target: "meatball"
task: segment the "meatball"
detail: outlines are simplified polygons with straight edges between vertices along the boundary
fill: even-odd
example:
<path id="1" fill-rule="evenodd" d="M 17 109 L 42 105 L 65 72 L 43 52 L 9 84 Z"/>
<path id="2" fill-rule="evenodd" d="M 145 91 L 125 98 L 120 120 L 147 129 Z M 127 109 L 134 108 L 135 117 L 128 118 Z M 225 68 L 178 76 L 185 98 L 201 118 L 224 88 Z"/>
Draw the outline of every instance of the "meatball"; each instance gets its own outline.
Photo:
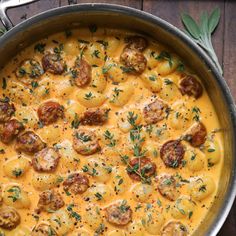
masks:
<path id="1" fill-rule="evenodd" d="M 42 172 L 53 172 L 57 168 L 59 161 L 60 157 L 58 153 L 55 149 L 47 147 L 36 153 L 35 154 L 32 160 L 32 165 L 35 171 Z"/>
<path id="2" fill-rule="evenodd" d="M 20 152 L 31 153 L 35 153 L 45 148 L 46 144 L 42 141 L 40 137 L 32 131 L 27 131 L 17 137 L 16 142 L 15 149 Z"/>
<path id="3" fill-rule="evenodd" d="M 161 159 L 163 160 L 164 164 L 168 167 L 177 168 L 181 162 L 184 156 L 185 151 L 184 147 L 181 143 L 180 140 L 170 140 L 168 141 L 162 145 L 160 152 Z"/>
<path id="4" fill-rule="evenodd" d="M 80 123 L 83 125 L 103 125 L 108 119 L 108 114 L 109 110 L 107 109 L 94 108 L 90 108 L 86 110 L 80 120 Z"/>
<path id="5" fill-rule="evenodd" d="M 129 47 L 125 47 L 120 57 L 120 59 L 121 63 L 125 65 L 128 68 L 124 68 L 127 69 L 123 71 L 136 74 L 142 74 L 146 67 L 147 61 L 145 57 L 140 51 L 128 48 Z"/>
<path id="6" fill-rule="evenodd" d="M 194 147 L 198 147 L 204 143 L 206 139 L 207 133 L 207 131 L 205 125 L 201 122 L 197 122 L 199 123 L 194 124 L 190 129 L 189 133 L 187 133 L 185 139 L 190 142 L 190 144 Z"/>
<path id="7" fill-rule="evenodd" d="M 127 37 L 125 40 L 127 44 L 126 48 L 127 46 L 128 48 L 137 50 L 141 52 L 145 50 L 148 44 L 147 40 L 144 38 L 140 36 L 129 36 L 131 37 Z"/>
<path id="8" fill-rule="evenodd" d="M 36 212 L 39 213 L 42 211 L 48 212 L 51 213 L 61 208 L 65 205 L 64 201 L 62 197 L 57 191 L 53 190 L 47 190 L 43 192 L 39 195 L 39 200 L 37 206 Z"/>
<path id="9" fill-rule="evenodd" d="M 145 157 L 140 157 L 142 158 L 135 158 L 130 161 L 128 166 L 127 168 L 127 172 L 131 179 L 139 181 L 142 181 L 141 176 L 145 179 L 150 177 L 154 175 L 156 171 L 156 164 L 152 162 L 151 161 L 150 159 Z"/>
<path id="10" fill-rule="evenodd" d="M 8 121 L 1 126 L 0 127 L 0 139 L 3 143 L 7 144 L 11 142 L 20 132 L 20 131 L 24 130 L 24 127 L 22 123 L 15 119 L 11 119 L 13 120 Z"/>
<path id="11" fill-rule="evenodd" d="M 162 100 L 158 99 L 155 100 L 155 101 L 145 106 L 143 110 L 144 119 L 147 124 L 154 124 L 164 119 L 165 117 L 165 112 L 168 108 L 167 104 L 165 104 Z"/>
<path id="12" fill-rule="evenodd" d="M 126 202 L 124 201 L 121 203 L 113 204 L 105 208 L 105 217 L 108 222 L 117 226 L 122 226 L 127 225 L 131 220 L 132 222 L 132 211 L 130 207 L 131 206 L 126 205 Z"/>
<path id="13" fill-rule="evenodd" d="M 53 74 L 60 75 L 64 72 L 66 65 L 65 67 L 65 63 L 60 56 L 60 55 L 48 52 L 43 56 L 42 61 L 43 69 Z"/>
<path id="14" fill-rule="evenodd" d="M 64 190 L 68 192 L 71 192 L 75 194 L 81 194 L 85 192 L 88 188 L 89 186 L 89 179 L 84 175 L 78 173 L 74 173 L 74 174 L 69 175 L 67 179 L 63 182 Z"/>
<path id="15" fill-rule="evenodd" d="M 0 210 L 0 227 L 2 227 L 4 229 L 11 230 L 17 227 L 20 223 L 20 216 L 19 214 L 14 208 L 10 207 L 1 207 Z"/>
<path id="16" fill-rule="evenodd" d="M 17 79 L 26 85 L 29 85 L 38 80 L 44 72 L 44 71 L 39 62 L 34 59 L 27 59 L 23 61 L 22 61 L 19 67 L 15 72 Z"/>
<path id="17" fill-rule="evenodd" d="M 157 187 L 161 195 L 171 201 L 173 201 L 177 199 L 180 194 L 177 187 L 176 186 L 177 184 L 175 178 L 171 175 L 165 174 L 163 175 L 158 177 L 157 180 L 158 185 Z"/>
<path id="18" fill-rule="evenodd" d="M 187 236 L 188 234 L 188 232 L 186 228 L 181 222 L 172 221 L 168 223 L 163 227 L 161 234 L 161 236 Z"/>
<path id="19" fill-rule="evenodd" d="M 183 95 L 193 96 L 195 99 L 200 98 L 203 92 L 203 88 L 199 81 L 194 77 L 190 75 L 184 75 L 180 82 L 179 86 L 180 91 L 182 94 Z"/>
<path id="20" fill-rule="evenodd" d="M 11 116 L 15 113 L 15 108 L 13 104 L 9 102 L 9 99 L 1 99 L 0 102 L 0 122 L 5 122 L 9 120 L 10 120 Z"/>
<path id="21" fill-rule="evenodd" d="M 75 63 L 75 65 L 72 71 L 73 78 L 75 83 L 78 87 L 82 87 L 90 83 L 92 76 L 91 71 L 91 66 L 86 60 L 82 59 L 77 59 Z"/>
<path id="22" fill-rule="evenodd" d="M 90 155 L 95 153 L 101 149 L 100 145 L 99 144 L 98 139 L 95 133 L 92 131 L 85 129 L 78 129 L 74 134 L 73 143 L 73 147 L 77 153 L 84 155 Z"/>
<path id="23" fill-rule="evenodd" d="M 39 106 L 37 113 L 38 113 L 39 120 L 45 125 L 47 125 L 57 121 L 59 118 L 63 118 L 64 116 L 64 110 L 63 105 L 62 107 L 59 103 L 52 101 L 47 101 Z"/>
<path id="24" fill-rule="evenodd" d="M 31 236 L 56 236 L 58 235 L 54 229 L 49 225 L 45 223 L 42 223 L 40 224 L 32 230 Z"/>

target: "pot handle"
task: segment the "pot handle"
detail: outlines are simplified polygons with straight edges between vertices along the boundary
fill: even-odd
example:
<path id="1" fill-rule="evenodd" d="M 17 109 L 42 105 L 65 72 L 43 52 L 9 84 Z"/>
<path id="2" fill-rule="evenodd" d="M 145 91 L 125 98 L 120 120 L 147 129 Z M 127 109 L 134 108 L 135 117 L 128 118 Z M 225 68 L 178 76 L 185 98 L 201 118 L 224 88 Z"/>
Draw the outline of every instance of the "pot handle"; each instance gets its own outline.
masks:
<path id="1" fill-rule="evenodd" d="M 39 0 L 0 0 L 0 20 L 2 21 L 3 25 L 4 26 L 6 30 L 10 30 L 14 26 L 13 24 L 7 15 L 7 9 L 10 8 L 21 6 L 26 4 L 38 1 Z"/>

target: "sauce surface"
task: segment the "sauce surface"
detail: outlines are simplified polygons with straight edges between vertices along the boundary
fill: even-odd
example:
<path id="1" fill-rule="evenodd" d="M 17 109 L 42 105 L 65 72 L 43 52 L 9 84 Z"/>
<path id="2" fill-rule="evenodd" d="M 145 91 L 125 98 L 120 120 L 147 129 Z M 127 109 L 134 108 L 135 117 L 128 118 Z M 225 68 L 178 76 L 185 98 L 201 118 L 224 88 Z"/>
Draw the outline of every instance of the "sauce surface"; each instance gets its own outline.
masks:
<path id="1" fill-rule="evenodd" d="M 1 101 L 0 106 L 0 137 L 1 141 L 0 166 L 0 235 L 105 235 L 109 236 L 140 235 L 191 235 L 201 223 L 214 201 L 223 162 L 224 153 L 220 127 L 214 108 L 200 80 L 177 55 L 157 42 L 131 32 L 121 30 L 98 28 L 94 26 L 56 34 L 39 41 L 18 54 L 0 72 Z"/>

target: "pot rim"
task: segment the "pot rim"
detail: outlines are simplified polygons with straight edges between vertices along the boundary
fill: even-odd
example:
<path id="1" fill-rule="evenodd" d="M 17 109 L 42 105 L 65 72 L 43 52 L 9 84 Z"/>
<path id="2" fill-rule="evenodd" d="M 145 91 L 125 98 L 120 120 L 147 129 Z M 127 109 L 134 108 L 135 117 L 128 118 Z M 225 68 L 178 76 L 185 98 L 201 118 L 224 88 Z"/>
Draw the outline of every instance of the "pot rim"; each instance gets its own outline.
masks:
<path id="1" fill-rule="evenodd" d="M 31 17 L 15 26 L 6 33 L 0 38 L 0 45 L 4 45 L 7 40 L 12 39 L 17 32 L 26 30 L 30 26 L 48 18 L 73 12 L 82 12 L 86 11 L 93 12 L 105 12 L 118 13 L 135 17 L 159 26 L 180 39 L 199 57 L 201 58 L 206 65 L 211 71 L 222 92 L 223 97 L 228 105 L 228 110 L 231 116 L 232 127 L 234 132 L 233 132 L 234 148 L 236 145 L 236 109 L 233 98 L 231 94 L 228 86 L 226 82 L 222 76 L 221 76 L 216 67 L 207 54 L 191 39 L 183 32 L 179 29 L 166 21 L 156 16 L 146 12 L 131 7 L 114 4 L 100 3 L 81 3 L 83 4 L 78 4 L 59 7 L 48 10 Z M 217 235 L 217 234 L 225 221 L 232 207 L 236 193 L 236 166 L 235 168 L 236 157 L 234 157 L 234 164 L 231 170 L 231 176 L 232 180 L 229 184 L 228 190 L 226 194 L 226 201 L 222 205 L 220 209 L 221 213 L 215 219 L 208 230 L 208 235 Z"/>

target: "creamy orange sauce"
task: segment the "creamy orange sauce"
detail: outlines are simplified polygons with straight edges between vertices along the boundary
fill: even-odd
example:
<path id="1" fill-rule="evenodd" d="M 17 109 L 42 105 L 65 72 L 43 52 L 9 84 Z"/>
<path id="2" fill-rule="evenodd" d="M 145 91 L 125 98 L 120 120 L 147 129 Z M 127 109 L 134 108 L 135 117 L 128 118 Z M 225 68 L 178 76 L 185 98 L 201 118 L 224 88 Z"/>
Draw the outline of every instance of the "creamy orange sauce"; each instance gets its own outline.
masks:
<path id="1" fill-rule="evenodd" d="M 69 36 L 64 33 L 53 35 L 34 44 L 18 54 L 13 60 L 8 63 L 0 73 L 1 85 L 1 98 L 7 96 L 14 103 L 16 110 L 14 117 L 25 124 L 26 130 L 32 130 L 36 133 L 51 147 L 56 147 L 61 156 L 57 169 L 52 173 L 37 173 L 30 165 L 31 155 L 17 153 L 14 148 L 15 141 L 7 145 L 1 143 L 0 166 L 0 181 L 3 191 L 3 205 L 13 206 L 21 216 L 21 224 L 11 231 L 0 228 L 1 235 L 30 235 L 31 230 L 38 224 L 42 222 L 47 222 L 57 231 L 58 235 L 105 235 L 109 236 L 132 235 L 161 235 L 162 229 L 170 220 L 178 221 L 185 225 L 190 236 L 200 225 L 212 204 L 216 195 L 224 154 L 221 132 L 216 132 L 220 127 L 214 108 L 205 90 L 200 98 L 196 99 L 180 93 L 178 86 L 182 73 L 192 74 L 197 77 L 184 63 L 179 57 L 159 43 L 148 38 L 149 44 L 143 53 L 147 60 L 146 70 L 140 75 L 133 75 L 119 70 L 115 71 L 111 69 L 108 74 L 104 74 L 104 69 L 109 70 L 115 62 L 119 64 L 120 55 L 125 45 L 124 38 L 135 33 L 124 31 L 98 28 L 95 33 L 86 28 L 72 31 Z M 101 126 L 86 126 L 98 135 L 101 151 L 87 157 L 77 153 L 72 147 L 73 139 L 72 134 L 74 130 L 71 124 L 78 117 L 89 107 L 103 107 L 110 109 L 107 122 Z M 130 139 L 130 129 L 132 128 L 127 120 L 128 112 L 134 112 L 138 117 L 139 123 L 142 127 L 141 134 L 144 138 L 142 145 L 146 157 L 150 158 L 157 166 L 156 176 L 151 177 L 151 183 L 144 183 L 130 179 L 126 171 L 127 165 L 121 159 L 120 155 L 127 155 L 131 160 L 134 156 L 133 149 L 134 145 Z M 67 65 L 67 71 L 60 75 L 54 75 L 46 71 L 38 81 L 36 86 L 26 86 L 14 75 L 22 60 L 32 58 L 40 62 L 44 51 L 53 51 L 56 46 Z M 184 160 L 178 168 L 170 168 L 165 166 L 160 156 L 160 148 L 166 141 L 180 138 L 194 123 L 199 118 L 206 127 L 207 131 L 207 140 L 201 149 L 192 147 L 187 141 L 181 141 L 185 148 Z M 115 226 L 107 222 L 104 216 L 104 208 L 117 201 L 126 200 L 133 212 L 132 217 L 132 222 L 122 227 Z M 38 215 L 34 212 L 38 204 L 39 193 L 50 188 L 54 188 L 60 192 L 66 205 L 56 212 L 43 212 Z M 43 126 L 38 122 L 37 111 L 40 104 L 48 100 L 55 100 L 64 106 L 65 117 L 50 125 Z M 178 205 L 179 200 L 171 201 L 161 195 L 157 188 L 156 178 L 164 173 L 173 174 L 177 180 L 180 194 L 178 199 L 187 198 L 187 203 L 182 206 Z M 170 108 L 168 116 L 156 124 L 146 126 L 143 117 L 143 107 L 152 101 L 155 97 L 159 98 L 167 103 Z M 82 54 L 83 58 L 92 65 L 92 80 L 89 85 L 79 88 L 71 83 L 72 77 L 69 69 L 73 67 L 75 59 Z M 81 195 L 66 194 L 63 188 L 62 183 L 69 173 L 80 172 L 88 176 L 90 183 L 89 189 Z M 210 177 L 215 185 L 209 187 L 209 194 L 201 200 L 196 199 L 196 193 L 191 188 L 191 183 L 198 178 Z M 9 193 L 5 189 L 12 184 L 19 185 L 28 197 L 25 205 L 19 204 L 4 196 Z M 10 172 L 14 170 L 13 166 L 23 166 L 17 162 L 26 157 L 24 173 L 15 179 Z M 162 51 L 168 52 L 171 57 L 171 63 L 166 58 L 157 60 L 154 55 L 160 55 Z M 110 141 L 103 136 L 107 130 L 112 134 L 115 145 L 109 145 Z M 81 219 L 76 218 L 68 208 L 69 204 L 73 204 L 72 211 L 80 215 Z M 199 159 L 199 163 L 192 164 L 191 152 Z M 89 174 L 92 168 L 98 171 L 98 176 Z M 34 45 L 43 44 L 42 54 Z M 138 186 L 140 197 L 136 193 Z M 150 75 L 156 78 L 150 80 Z M 11 164 L 12 159 L 18 159 Z M 204 189 L 200 194 L 206 194 Z"/>

